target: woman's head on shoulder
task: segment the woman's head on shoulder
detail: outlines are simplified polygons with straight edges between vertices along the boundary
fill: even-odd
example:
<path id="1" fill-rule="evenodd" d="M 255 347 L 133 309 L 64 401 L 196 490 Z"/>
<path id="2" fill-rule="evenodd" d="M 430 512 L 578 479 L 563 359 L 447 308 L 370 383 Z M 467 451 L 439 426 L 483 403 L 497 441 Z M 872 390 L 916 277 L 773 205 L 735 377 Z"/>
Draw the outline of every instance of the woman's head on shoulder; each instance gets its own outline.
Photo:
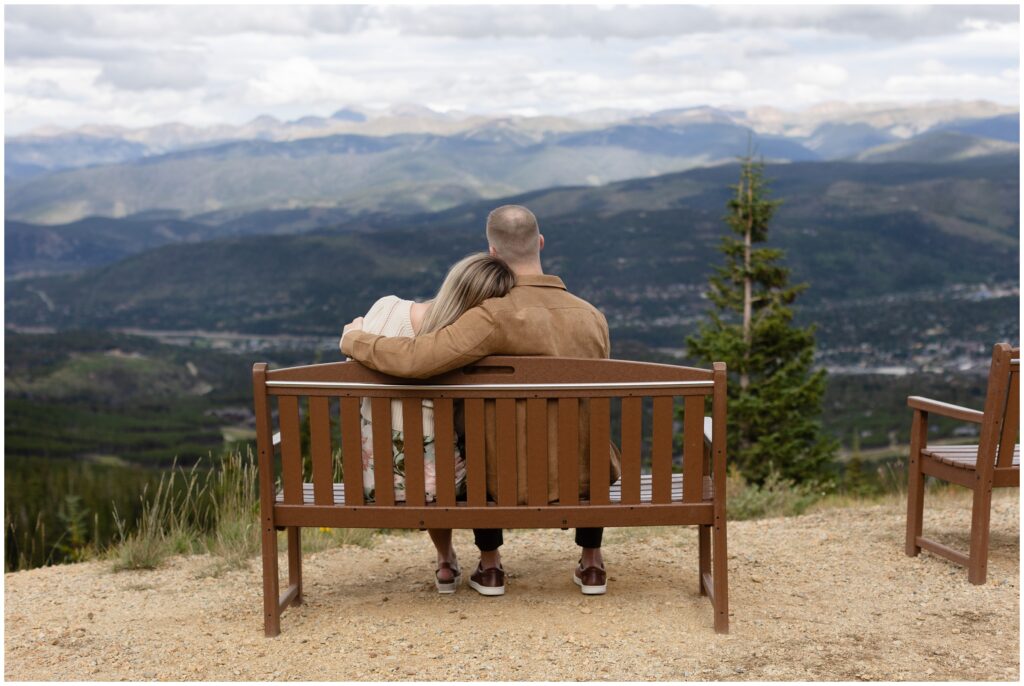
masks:
<path id="1" fill-rule="evenodd" d="M 469 255 L 456 262 L 449 270 L 425 317 L 419 335 L 435 331 L 452 323 L 468 310 L 491 298 L 505 296 L 515 284 L 515 275 L 504 259 L 482 252 Z"/>

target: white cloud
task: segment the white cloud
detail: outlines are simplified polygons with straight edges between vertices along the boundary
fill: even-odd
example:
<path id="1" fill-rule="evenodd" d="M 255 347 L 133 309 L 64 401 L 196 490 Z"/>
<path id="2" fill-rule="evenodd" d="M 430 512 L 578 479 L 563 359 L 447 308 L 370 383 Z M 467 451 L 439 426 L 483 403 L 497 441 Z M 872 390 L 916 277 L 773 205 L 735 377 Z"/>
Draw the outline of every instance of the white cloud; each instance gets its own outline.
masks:
<path id="1" fill-rule="evenodd" d="M 401 78 L 382 83 L 365 78 L 361 79 L 342 73 L 337 73 L 306 58 L 296 57 L 271 66 L 247 84 L 246 101 L 255 105 L 270 107 L 303 101 L 313 104 L 351 102 L 357 103 L 375 100 L 390 90 L 397 96 L 396 100 L 402 100 L 401 92 L 409 89 L 408 82 Z"/>
<path id="2" fill-rule="evenodd" d="M 403 101 L 484 113 L 506 112 L 556 114 L 600 108 L 656 109 L 697 105 L 796 107 L 828 100 L 983 98 L 1011 104 L 1019 97 L 1019 12 L 1016 7 L 929 6 L 643 6 L 639 7 L 535 6 L 219 6 L 75 6 L 7 6 L 5 18 L 6 130 L 10 135 L 45 123 L 70 126 L 99 121 L 138 127 L 161 121 L 241 123 L 265 112 L 283 118 L 329 113 L 345 105 L 385 106 Z"/>
<path id="3" fill-rule="evenodd" d="M 826 88 L 839 86 L 846 82 L 848 77 L 848 72 L 843 67 L 827 63 L 818 63 L 802 67 L 798 70 L 797 75 L 801 81 Z"/>
<path id="4" fill-rule="evenodd" d="M 712 78 L 711 82 L 711 86 L 714 90 L 725 91 L 740 91 L 748 87 L 749 81 L 743 73 L 735 70 L 728 70 Z"/>
<path id="5" fill-rule="evenodd" d="M 766 35 L 760 32 L 745 30 L 736 30 L 720 33 L 694 34 L 659 42 L 649 41 L 630 55 L 631 62 L 641 67 L 670 66 L 684 60 L 690 59 L 715 60 L 728 59 L 737 60 L 774 58 L 791 52 L 790 44 L 780 35 Z"/>
<path id="6" fill-rule="evenodd" d="M 192 36 L 226 36 L 243 33 L 308 36 L 317 33 L 343 34 L 361 30 L 372 23 L 379 10 L 369 6 L 298 6 L 278 5 L 192 6 L 154 5 L 76 6 L 14 5 L 6 8 L 6 25 L 19 25 L 53 35 L 78 35 L 85 33 L 91 36 L 122 39 L 143 38 L 183 39 Z"/>
<path id="7" fill-rule="evenodd" d="M 987 93 L 999 90 L 1015 93 L 1018 86 L 1016 77 L 1008 79 L 1001 75 L 985 75 L 967 72 L 954 72 L 930 73 L 922 71 L 917 73 L 893 75 L 885 80 L 883 88 L 889 96 L 901 99 L 958 99 L 963 100 L 984 99 Z"/>
<path id="8" fill-rule="evenodd" d="M 203 85 L 206 81 L 206 67 L 203 57 L 199 54 L 183 51 L 166 53 L 136 55 L 130 59 L 105 62 L 97 81 L 108 83 L 117 88 L 133 91 L 160 89 L 189 90 Z"/>
<path id="9" fill-rule="evenodd" d="M 157 38 L 254 32 L 275 35 L 348 34 L 375 28 L 389 29 L 409 35 L 445 36 L 470 39 L 486 37 L 571 37 L 639 39 L 731 30 L 739 28 L 814 28 L 828 32 L 888 39 L 952 34 L 975 28 L 1018 23 L 1020 11 L 1014 6 L 972 5 L 948 6 L 908 5 L 810 5 L 708 6 L 686 5 L 609 6 L 567 5 L 451 5 L 423 6 L 396 5 L 158 6 L 42 6 L 16 5 L 6 8 L 6 20 L 53 34 L 88 32 L 91 36 Z"/>

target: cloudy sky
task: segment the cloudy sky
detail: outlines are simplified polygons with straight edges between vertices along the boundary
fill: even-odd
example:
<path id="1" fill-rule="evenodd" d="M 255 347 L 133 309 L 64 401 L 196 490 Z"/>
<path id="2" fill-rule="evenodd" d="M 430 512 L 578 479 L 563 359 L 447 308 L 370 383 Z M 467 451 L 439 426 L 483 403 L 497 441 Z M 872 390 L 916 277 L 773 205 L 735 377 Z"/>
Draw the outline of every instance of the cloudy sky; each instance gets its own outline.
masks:
<path id="1" fill-rule="evenodd" d="M 241 123 L 265 113 L 288 119 L 310 114 L 326 115 L 345 105 L 381 107 L 414 101 L 438 109 L 485 113 L 564 114 L 605 107 L 648 110 L 704 104 L 743 107 L 766 105 L 795 109 L 830 100 L 916 102 L 940 99 L 985 99 L 1011 105 L 1019 101 L 1019 9 L 1015 6 L 610 6 L 307 6 L 99 6 L 7 6 L 5 10 L 5 128 L 8 136 L 43 125 L 77 126 L 88 122 L 138 126 L 174 121 L 192 124 Z"/>

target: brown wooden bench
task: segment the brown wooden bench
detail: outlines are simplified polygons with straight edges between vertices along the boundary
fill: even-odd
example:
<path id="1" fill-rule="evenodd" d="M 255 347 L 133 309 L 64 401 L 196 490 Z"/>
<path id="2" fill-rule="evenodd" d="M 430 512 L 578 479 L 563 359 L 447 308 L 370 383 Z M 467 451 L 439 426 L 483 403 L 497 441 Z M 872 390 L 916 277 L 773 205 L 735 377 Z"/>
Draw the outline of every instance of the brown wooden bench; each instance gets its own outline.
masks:
<path id="1" fill-rule="evenodd" d="M 984 413 L 974 410 L 918 396 L 909 396 L 908 405 L 913 409 L 908 480 L 908 505 L 906 555 L 915 557 L 922 548 L 968 568 L 968 580 L 975 585 L 986 581 L 992 488 L 1019 487 L 1020 447 L 1018 443 L 1020 399 L 1019 377 L 1020 349 L 1002 343 L 995 345 L 990 369 Z M 925 474 L 969 488 L 973 491 L 972 520 L 968 555 L 922 536 Z M 928 417 L 930 413 L 980 425 L 980 442 L 976 445 L 928 445 Z"/>
<path id="2" fill-rule="evenodd" d="M 400 379 L 377 373 L 351 361 L 269 371 L 263 362 L 253 368 L 262 527 L 265 634 L 278 636 L 282 610 L 303 601 L 300 536 L 301 527 L 408 528 L 551 528 L 698 525 L 698 588 L 713 604 L 715 631 L 729 631 L 726 537 L 726 368 L 717 362 L 712 370 L 627 361 L 532 357 L 489 357 L 469 367 L 423 381 Z M 391 456 L 391 400 L 402 401 L 406 452 L 406 501 L 395 502 L 390 460 L 375 460 L 376 502 L 364 501 L 360 444 L 360 399 L 371 398 L 374 453 Z M 434 407 L 437 489 L 435 502 L 425 502 L 422 448 L 422 400 L 432 399 Z M 456 500 L 453 451 L 454 423 L 455 402 L 463 403 L 465 422 L 466 500 Z M 485 484 L 484 403 L 496 403 L 497 484 Z M 526 404 L 527 494 L 516 494 L 516 402 Z M 579 448 L 581 403 L 588 403 L 591 485 L 588 499 L 579 497 Z M 548 412 L 558 428 L 558 502 L 548 503 Z M 610 484 L 611 403 L 621 407 L 621 481 Z M 643 402 L 651 403 L 650 440 L 651 474 L 641 472 Z M 288 586 L 280 593 L 276 529 L 287 530 Z M 308 399 L 310 469 L 305 473 L 300 438 L 302 396 Z M 673 473 L 676 409 L 683 409 L 682 473 Z M 334 483 L 333 454 L 340 448 L 343 482 Z M 277 400 L 279 437 L 274 434 L 272 403 Z M 281 476 L 280 493 L 274 487 L 278 464 Z M 711 416 L 705 418 L 705 400 L 710 398 Z M 331 416 L 339 418 L 337 431 L 332 429 Z M 629 595 L 627 585 L 616 592 Z"/>

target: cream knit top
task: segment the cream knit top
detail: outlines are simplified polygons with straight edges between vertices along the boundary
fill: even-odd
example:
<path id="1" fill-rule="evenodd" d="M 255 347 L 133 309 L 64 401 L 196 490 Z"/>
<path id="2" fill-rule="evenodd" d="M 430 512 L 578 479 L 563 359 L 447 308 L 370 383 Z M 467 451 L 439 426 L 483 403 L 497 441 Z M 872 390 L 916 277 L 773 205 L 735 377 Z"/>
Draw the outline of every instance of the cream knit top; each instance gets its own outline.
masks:
<path id="1" fill-rule="evenodd" d="M 414 301 L 401 299 L 394 295 L 388 295 L 377 300 L 364 317 L 363 330 L 372 334 L 395 337 L 414 337 L 415 333 L 411 321 L 411 307 Z M 429 437 L 434 435 L 433 405 L 431 400 L 424 400 L 423 405 L 423 437 Z M 403 431 L 403 413 L 401 400 L 391 402 L 392 431 Z M 368 421 L 372 421 L 370 399 L 364 398 L 361 403 L 361 414 Z"/>

